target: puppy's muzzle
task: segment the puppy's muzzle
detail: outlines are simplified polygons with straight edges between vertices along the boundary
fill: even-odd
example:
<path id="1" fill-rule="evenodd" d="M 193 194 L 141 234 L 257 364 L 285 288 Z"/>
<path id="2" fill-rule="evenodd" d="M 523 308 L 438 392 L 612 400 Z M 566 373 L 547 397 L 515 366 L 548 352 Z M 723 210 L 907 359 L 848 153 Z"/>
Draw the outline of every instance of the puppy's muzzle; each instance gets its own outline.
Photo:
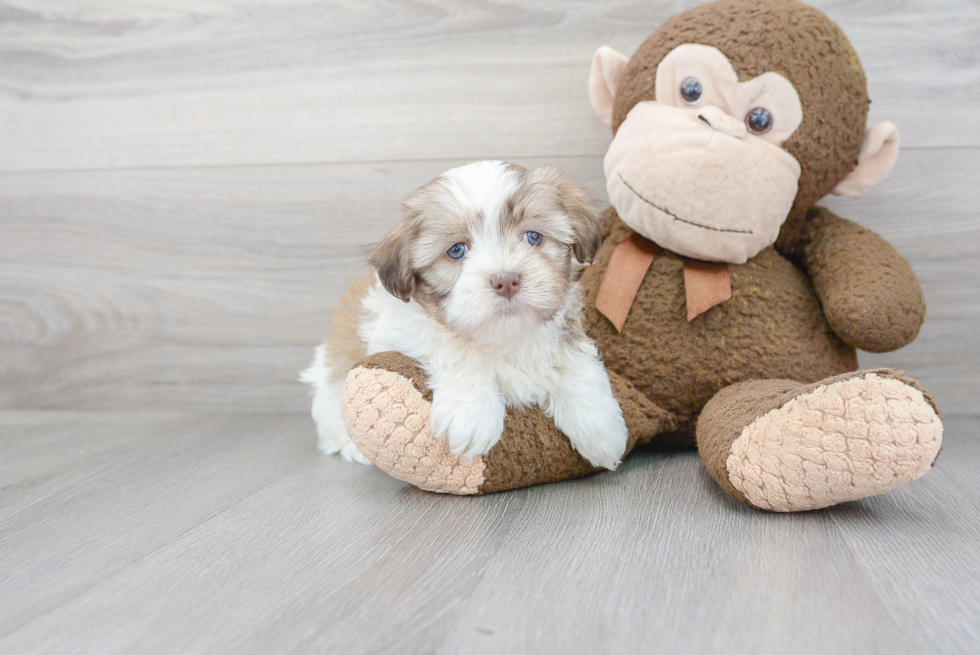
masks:
<path id="1" fill-rule="evenodd" d="M 502 273 L 491 277 L 490 283 L 494 291 L 499 295 L 508 299 L 513 298 L 518 292 L 520 288 L 520 275 L 516 273 Z"/>

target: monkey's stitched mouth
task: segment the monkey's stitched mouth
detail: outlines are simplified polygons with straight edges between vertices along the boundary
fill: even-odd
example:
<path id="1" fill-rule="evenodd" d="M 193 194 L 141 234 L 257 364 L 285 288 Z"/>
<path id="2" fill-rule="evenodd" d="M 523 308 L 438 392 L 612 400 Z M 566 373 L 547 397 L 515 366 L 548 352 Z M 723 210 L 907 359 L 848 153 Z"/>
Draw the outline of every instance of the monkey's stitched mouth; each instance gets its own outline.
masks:
<path id="1" fill-rule="evenodd" d="M 652 207 L 666 214 L 675 220 L 693 226 L 712 231 L 742 234 L 753 234 L 752 230 L 743 230 L 719 228 L 705 225 L 681 218 L 667 210 L 655 204 L 644 197 L 627 182 L 620 173 L 617 172 L 618 177 L 628 189 L 640 199 Z"/>

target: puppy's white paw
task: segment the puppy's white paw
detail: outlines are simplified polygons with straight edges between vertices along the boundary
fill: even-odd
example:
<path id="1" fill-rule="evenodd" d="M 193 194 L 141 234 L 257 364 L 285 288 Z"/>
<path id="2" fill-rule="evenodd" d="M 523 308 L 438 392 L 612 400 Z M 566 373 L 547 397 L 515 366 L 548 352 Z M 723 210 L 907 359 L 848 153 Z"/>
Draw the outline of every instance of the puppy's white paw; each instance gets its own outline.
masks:
<path id="1" fill-rule="evenodd" d="M 323 454 L 330 455 L 339 454 L 345 461 L 353 463 L 359 463 L 367 465 L 373 465 L 359 450 L 347 434 L 346 429 L 330 431 L 319 430 L 318 448 Z"/>
<path id="2" fill-rule="evenodd" d="M 497 394 L 490 392 L 480 396 L 462 399 L 444 391 L 434 393 L 430 416 L 430 420 L 435 433 L 446 440 L 451 452 L 456 455 L 471 458 L 487 454 L 499 440 L 503 432 L 506 409 L 503 401 Z"/>
<path id="3" fill-rule="evenodd" d="M 330 370 L 326 363 L 327 354 L 324 347 L 320 345 L 317 349 L 313 364 L 301 374 L 301 379 L 311 385 L 315 392 L 311 413 L 316 424 L 318 437 L 318 450 L 327 455 L 340 454 L 345 461 L 371 465 L 370 461 L 361 453 L 349 437 L 341 411 L 343 383 L 330 380 Z"/>
<path id="4" fill-rule="evenodd" d="M 627 445 L 628 433 L 620 406 L 611 393 L 591 396 L 578 396 L 553 401 L 552 406 L 553 416 L 556 426 L 568 437 L 574 449 L 594 466 L 614 470 L 620 463 Z"/>
<path id="5" fill-rule="evenodd" d="M 363 455 L 352 441 L 350 441 L 340 449 L 340 454 L 343 459 L 348 462 L 369 465 L 373 464 Z"/>

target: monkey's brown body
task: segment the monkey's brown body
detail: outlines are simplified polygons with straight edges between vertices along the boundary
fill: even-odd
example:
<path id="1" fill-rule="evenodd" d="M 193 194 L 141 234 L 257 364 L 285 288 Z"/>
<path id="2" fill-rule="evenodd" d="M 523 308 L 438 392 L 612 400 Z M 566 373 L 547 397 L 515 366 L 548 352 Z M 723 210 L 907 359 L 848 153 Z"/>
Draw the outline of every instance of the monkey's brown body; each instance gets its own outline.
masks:
<path id="1" fill-rule="evenodd" d="M 884 492 L 923 476 L 937 458 L 943 428 L 934 398 L 902 371 L 858 371 L 855 349 L 886 353 L 913 341 L 926 314 L 922 291 L 908 263 L 880 236 L 813 204 L 829 193 L 858 198 L 886 178 L 898 152 L 898 128 L 887 122 L 866 129 L 869 101 L 860 62 L 842 30 L 822 13 L 796 0 L 718 0 L 684 12 L 666 22 L 629 58 L 603 46 L 596 52 L 589 80 L 590 99 L 599 117 L 615 134 L 604 163 L 610 203 L 605 241 L 582 281 L 587 308 L 584 326 L 597 344 L 630 433 L 626 451 L 670 433 L 693 435 L 707 470 L 727 493 L 756 507 L 776 511 L 811 510 Z M 467 462 L 453 456 L 425 425 L 428 391 L 418 367 L 401 355 L 385 352 L 355 366 L 345 390 L 351 440 L 374 449 L 364 454 L 386 471 L 425 489 L 454 493 L 486 493 L 569 478 L 594 471 L 538 408 L 510 409 L 501 440 L 486 455 Z M 698 283 L 686 288 L 688 273 L 711 267 L 686 264 L 678 252 L 707 262 L 729 262 L 731 297 L 718 304 L 724 284 L 698 297 Z M 633 232 L 662 246 L 647 269 L 630 268 L 612 254 Z M 405 415 L 402 428 L 385 431 L 378 417 Z M 599 305 L 618 321 L 629 306 L 621 331 L 595 307 Z M 638 269 L 643 276 L 634 298 L 631 294 Z M 599 296 L 606 280 L 613 292 Z"/>
<path id="2" fill-rule="evenodd" d="M 694 419 L 708 401 L 723 388 L 740 381 L 776 378 L 809 383 L 857 369 L 856 351 L 833 332 L 824 315 L 812 284 L 804 273 L 771 246 L 744 264 L 730 266 L 732 298 L 688 322 L 686 309 L 683 258 L 663 249 L 657 254 L 639 290 L 621 334 L 595 307 L 594 301 L 614 248 L 633 233 L 610 209 L 614 226 L 582 281 L 587 307 L 584 321 L 588 334 L 596 341 L 606 366 L 633 384 L 640 393 L 672 417 L 664 429 L 693 432 Z"/>

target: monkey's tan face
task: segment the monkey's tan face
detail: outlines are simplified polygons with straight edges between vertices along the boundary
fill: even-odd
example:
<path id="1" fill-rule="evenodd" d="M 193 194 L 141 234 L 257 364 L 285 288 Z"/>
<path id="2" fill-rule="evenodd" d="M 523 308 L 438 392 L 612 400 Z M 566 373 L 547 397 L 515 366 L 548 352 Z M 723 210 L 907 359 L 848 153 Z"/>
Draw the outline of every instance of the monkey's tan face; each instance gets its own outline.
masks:
<path id="1" fill-rule="evenodd" d="M 779 146 L 802 122 L 802 107 L 791 82 L 771 71 L 741 84 L 727 57 L 711 46 L 687 44 L 674 49 L 662 61 L 657 69 L 656 100 L 636 104 L 619 127 L 604 162 L 609 198 L 622 220 L 644 236 L 679 254 L 703 260 L 741 264 L 774 242 L 794 202 L 801 169 L 796 159 Z"/>

